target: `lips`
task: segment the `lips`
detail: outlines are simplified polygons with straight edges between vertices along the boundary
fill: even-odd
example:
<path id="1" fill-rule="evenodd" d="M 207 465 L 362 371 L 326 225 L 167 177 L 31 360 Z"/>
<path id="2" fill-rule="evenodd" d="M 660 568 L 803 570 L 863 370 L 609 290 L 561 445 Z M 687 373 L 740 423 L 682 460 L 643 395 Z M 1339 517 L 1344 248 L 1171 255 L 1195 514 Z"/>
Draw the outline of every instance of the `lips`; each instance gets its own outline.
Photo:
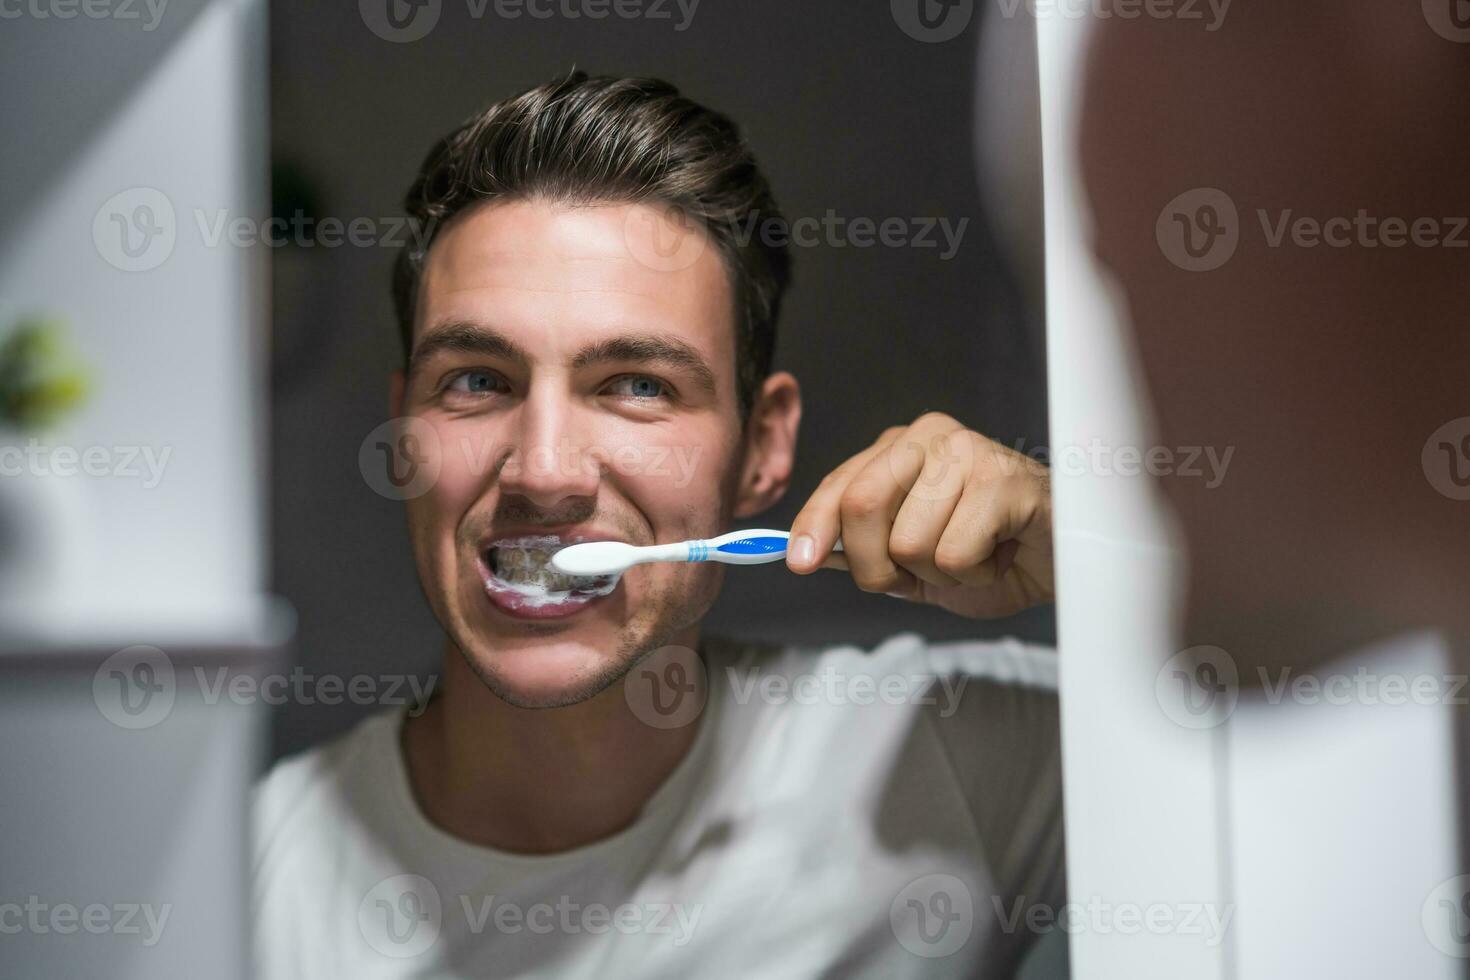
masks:
<path id="1" fill-rule="evenodd" d="M 619 583 L 621 576 L 571 576 L 558 572 L 550 566 L 551 557 L 563 547 L 586 540 L 596 540 L 586 536 L 522 535 L 489 540 L 482 546 L 478 557 L 481 576 L 489 600 L 502 611 L 519 618 L 546 619 L 571 615 L 613 592 Z"/>

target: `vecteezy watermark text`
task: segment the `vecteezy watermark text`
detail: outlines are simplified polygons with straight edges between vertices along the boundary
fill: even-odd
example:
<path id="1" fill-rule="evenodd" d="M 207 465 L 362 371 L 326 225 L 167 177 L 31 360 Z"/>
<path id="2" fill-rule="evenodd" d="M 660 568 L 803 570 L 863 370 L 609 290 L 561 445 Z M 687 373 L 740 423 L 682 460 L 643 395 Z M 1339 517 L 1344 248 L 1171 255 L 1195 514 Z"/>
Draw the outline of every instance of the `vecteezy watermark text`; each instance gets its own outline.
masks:
<path id="1" fill-rule="evenodd" d="M 296 247 L 301 248 L 378 247 L 396 249 L 410 244 L 422 250 L 432 235 L 434 225 L 406 216 L 315 217 L 298 210 L 289 216 L 259 217 L 235 213 L 227 208 L 194 208 L 190 212 L 192 222 L 184 222 L 204 248 Z M 179 215 L 170 196 L 156 188 L 139 186 L 120 191 L 101 204 L 93 219 L 93 241 L 99 255 L 110 265 L 125 272 L 144 272 L 161 266 L 175 251 L 181 233 Z"/>
<path id="2" fill-rule="evenodd" d="M 447 905 L 433 881 L 420 875 L 402 874 L 381 880 L 365 894 L 358 908 L 358 927 L 364 939 L 378 954 L 402 960 L 423 954 L 435 945 L 451 909 L 463 917 L 463 929 L 456 925 L 455 931 L 481 936 L 488 928 L 505 935 L 528 933 L 536 935 L 602 935 L 614 932 L 666 937 L 670 946 L 681 947 L 690 941 L 702 915 L 704 904 L 648 902 L 610 905 L 600 902 L 580 902 L 565 894 L 546 901 L 524 904 L 491 894 L 481 895 L 460 894 L 452 905 Z"/>
<path id="3" fill-rule="evenodd" d="M 1466 691 L 1470 676 L 1462 673 L 1408 672 L 1384 672 L 1361 664 L 1352 670 L 1300 671 L 1288 665 L 1274 668 L 1257 665 L 1254 680 L 1259 699 L 1266 704 L 1398 707 L 1470 704 Z M 1197 729 L 1212 728 L 1225 722 L 1234 712 L 1241 694 L 1241 676 L 1234 657 L 1220 646 L 1200 645 L 1177 653 L 1160 668 L 1155 679 L 1155 698 L 1166 715 L 1182 727 Z"/>
<path id="4" fill-rule="evenodd" d="M 0 934 L 71 935 L 82 933 L 97 935 L 138 936 L 142 947 L 152 947 L 159 941 L 172 909 L 172 904 L 154 905 L 150 903 L 125 902 L 109 903 L 91 902 L 80 906 L 74 903 L 46 901 L 36 895 L 29 895 L 22 901 L 0 901 Z"/>
<path id="5" fill-rule="evenodd" d="M 1233 0 L 983 0 L 995 3 L 995 9 L 1001 18 L 1013 19 L 1023 15 L 1039 20 L 1051 19 L 1134 20 L 1171 20 L 1202 23 L 1206 32 L 1217 32 L 1223 24 Z M 890 0 L 890 11 L 895 22 L 904 33 L 918 41 L 929 43 L 940 43 L 951 40 L 963 33 L 973 17 L 978 0 Z"/>
<path id="6" fill-rule="evenodd" d="M 49 445 L 32 436 L 24 445 L 0 445 L 0 477 L 18 477 L 24 475 L 46 478 L 68 478 L 80 475 L 92 478 L 142 479 L 144 489 L 154 489 L 161 482 L 172 453 L 172 447 L 95 445 L 83 447 L 67 445 Z"/>
<path id="7" fill-rule="evenodd" d="M 625 244 L 635 260 L 658 271 L 673 272 L 691 267 L 704 253 L 719 234 L 744 249 L 754 243 L 773 249 L 826 247 L 831 249 L 906 248 L 937 251 L 940 262 L 957 256 L 970 220 L 967 216 L 954 220 L 944 216 L 888 217 L 845 216 L 830 208 L 820 217 L 810 215 L 794 218 L 756 212 L 723 220 L 717 227 L 707 219 L 695 217 L 678 205 L 658 205 L 629 210 L 624 229 Z"/>
<path id="8" fill-rule="evenodd" d="M 1470 249 L 1470 216 L 1414 216 L 1380 215 L 1361 207 L 1353 213 L 1321 216 L 1296 213 L 1295 208 L 1255 208 L 1254 213 L 1262 240 L 1267 248 L 1392 250 L 1404 248 L 1439 249 Z M 1242 221 L 1235 201 L 1221 189 L 1204 187 L 1191 189 L 1173 198 L 1161 211 L 1156 222 L 1156 240 L 1162 253 L 1171 263 L 1187 271 L 1201 272 L 1219 269 L 1231 259 L 1251 225 Z"/>
<path id="9" fill-rule="evenodd" d="M 1069 935 L 1079 933 L 1133 935 L 1138 934 L 1200 936 L 1205 946 L 1218 946 L 1224 939 L 1235 912 L 1233 903 L 1222 907 L 1213 903 L 1197 902 L 1171 903 L 1157 902 L 1144 905 L 1128 902 L 1108 902 L 1094 896 L 1083 902 L 1072 901 L 1056 907 L 1043 903 L 1029 903 L 1025 897 L 1018 897 L 1007 903 L 1000 895 L 992 895 L 991 900 L 1001 931 L 1009 935 L 1023 929 L 1034 934 L 1044 934 L 1058 928 Z"/>
<path id="10" fill-rule="evenodd" d="M 1145 474 L 1153 477 L 1204 478 L 1206 489 L 1215 489 L 1222 484 L 1234 455 L 1235 447 L 1142 445 L 1129 444 L 1115 445 L 1094 436 L 1085 444 L 1027 446 L 1025 437 L 1016 439 L 1010 448 L 1018 455 L 1012 459 L 998 454 L 995 458 L 1002 473 L 1008 474 L 1017 466 L 1036 466 L 1064 476 L 1135 477 Z"/>
<path id="11" fill-rule="evenodd" d="M 336 674 L 314 674 L 297 665 L 289 674 L 272 674 L 262 677 L 224 667 L 215 668 L 211 673 L 197 665 L 193 672 L 205 703 L 214 705 L 227 698 L 233 704 L 249 704 L 260 702 L 274 706 L 285 704 L 312 705 L 407 706 L 407 716 L 416 717 L 424 712 L 438 678 L 431 675 L 426 681 L 414 674 L 358 674 L 347 677 Z"/>
<path id="12" fill-rule="evenodd" d="M 156 29 L 170 0 L 0 0 L 0 20 L 27 18 L 42 20 L 71 20 L 80 17 L 87 20 L 141 21 L 146 10 L 147 18 L 140 28 L 147 33 Z"/>
<path id="13" fill-rule="evenodd" d="M 946 262 L 957 254 L 970 219 L 962 216 L 956 222 L 944 216 L 904 217 L 892 216 L 879 219 L 863 216 L 846 217 L 829 208 L 821 217 L 803 216 L 792 219 L 754 214 L 730 222 L 731 234 L 741 247 L 747 247 L 755 240 L 769 247 L 781 248 L 789 245 L 802 248 L 824 247 L 865 249 L 877 246 L 890 248 L 942 249 L 937 257 Z"/>
<path id="14" fill-rule="evenodd" d="M 732 698 L 743 706 L 756 697 L 766 704 L 837 705 L 930 705 L 939 707 L 940 717 L 950 717 L 957 709 L 969 676 L 932 673 L 881 673 L 846 671 L 833 664 L 825 664 L 817 671 L 788 675 L 781 673 L 764 673 L 758 668 L 726 667 Z"/>
<path id="15" fill-rule="evenodd" d="M 183 684 L 191 679 L 201 701 L 210 706 L 226 703 L 238 705 L 267 704 L 389 706 L 404 707 L 413 718 L 424 712 L 439 678 L 432 674 L 426 679 L 414 674 L 316 674 L 296 665 L 289 673 L 260 674 L 228 666 L 194 666 L 191 672 L 177 670 L 173 658 L 156 646 L 137 645 L 112 653 L 93 673 L 93 699 L 100 713 L 118 727 L 130 730 L 150 729 L 169 718 Z"/>
<path id="16" fill-rule="evenodd" d="M 1205 31 L 1213 33 L 1222 27 L 1233 0 L 995 0 L 1002 15 L 1008 18 L 1015 17 L 1023 9 L 1031 16 L 1038 19 L 1057 18 L 1072 20 L 1084 18 L 1099 20 L 1154 20 L 1201 21 Z"/>
<path id="17" fill-rule="evenodd" d="M 480 21 L 491 15 L 502 21 L 563 19 L 572 21 L 637 20 L 671 23 L 675 32 L 685 32 L 691 25 L 701 0 L 465 0 L 466 12 L 471 20 Z M 367 28 L 379 38 L 394 43 L 411 43 L 422 39 L 434 30 L 444 10 L 444 0 L 358 0 L 359 14 Z"/>

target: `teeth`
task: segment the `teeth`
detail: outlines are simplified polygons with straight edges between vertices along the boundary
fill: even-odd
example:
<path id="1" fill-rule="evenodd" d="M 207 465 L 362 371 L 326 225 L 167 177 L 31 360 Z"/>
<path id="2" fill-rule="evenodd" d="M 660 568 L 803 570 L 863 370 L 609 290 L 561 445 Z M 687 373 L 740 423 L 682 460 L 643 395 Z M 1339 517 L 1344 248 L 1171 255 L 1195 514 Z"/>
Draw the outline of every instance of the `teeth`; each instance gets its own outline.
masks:
<path id="1" fill-rule="evenodd" d="M 561 573 L 551 566 L 551 558 L 562 545 L 536 542 L 509 542 L 489 548 L 487 563 L 493 576 L 502 583 L 527 594 L 569 593 L 576 592 L 605 594 L 614 588 L 620 576 L 574 576 Z"/>

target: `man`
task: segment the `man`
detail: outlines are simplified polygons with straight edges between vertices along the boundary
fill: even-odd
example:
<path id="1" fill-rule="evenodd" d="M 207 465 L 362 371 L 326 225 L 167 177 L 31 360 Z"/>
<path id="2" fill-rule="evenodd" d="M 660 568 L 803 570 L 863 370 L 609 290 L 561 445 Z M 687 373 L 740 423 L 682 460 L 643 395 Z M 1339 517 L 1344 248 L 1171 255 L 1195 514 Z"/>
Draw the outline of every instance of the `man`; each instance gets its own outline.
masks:
<path id="1" fill-rule="evenodd" d="M 784 247 L 736 234 L 752 217 L 780 219 L 767 184 L 732 123 L 657 81 L 573 75 L 492 106 L 436 145 L 408 196 L 409 211 L 434 231 L 426 251 L 402 256 L 394 282 L 407 362 L 391 383 L 391 404 L 435 479 L 406 505 L 420 583 L 445 633 L 442 688 L 423 710 L 378 715 L 333 744 L 279 764 L 258 792 L 255 872 L 259 967 L 265 976 L 1009 976 L 1034 934 L 1026 923 L 1060 898 L 1061 821 L 1054 654 L 1012 642 L 929 645 L 906 633 L 871 651 L 758 648 L 704 636 L 699 627 L 722 582 L 719 564 L 644 564 L 612 579 L 567 579 L 547 569 L 551 554 L 571 542 L 612 538 L 640 545 L 713 536 L 770 508 L 789 486 L 801 409 L 797 379 L 770 366 L 789 260 Z M 844 567 L 859 587 L 976 616 L 1003 616 L 1051 599 L 1050 506 L 1045 472 L 940 414 L 892 429 L 827 477 L 795 521 L 788 563 L 797 574 Z"/>

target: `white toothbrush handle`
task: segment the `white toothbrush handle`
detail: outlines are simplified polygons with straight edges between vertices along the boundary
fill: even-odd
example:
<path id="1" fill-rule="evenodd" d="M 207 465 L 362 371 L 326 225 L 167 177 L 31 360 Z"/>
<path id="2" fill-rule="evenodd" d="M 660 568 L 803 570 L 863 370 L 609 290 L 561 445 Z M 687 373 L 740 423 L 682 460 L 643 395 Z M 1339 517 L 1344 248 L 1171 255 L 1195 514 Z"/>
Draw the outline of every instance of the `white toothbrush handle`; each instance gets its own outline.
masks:
<path id="1" fill-rule="evenodd" d="M 658 545 L 646 546 L 638 549 L 629 564 L 640 564 L 654 562 L 686 562 L 697 560 L 691 557 L 692 547 L 700 542 L 694 541 L 684 541 Z"/>

